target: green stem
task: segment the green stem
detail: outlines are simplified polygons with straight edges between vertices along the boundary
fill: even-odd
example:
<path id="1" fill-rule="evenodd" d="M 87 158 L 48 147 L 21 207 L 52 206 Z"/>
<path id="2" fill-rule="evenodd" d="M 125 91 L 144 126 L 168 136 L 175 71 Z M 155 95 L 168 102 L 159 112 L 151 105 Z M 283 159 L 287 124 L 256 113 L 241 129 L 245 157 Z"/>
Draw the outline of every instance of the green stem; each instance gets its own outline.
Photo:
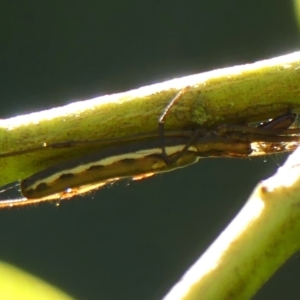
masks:
<path id="1" fill-rule="evenodd" d="M 232 67 L 176 79 L 123 93 L 105 96 L 86 101 L 76 102 L 66 106 L 0 121 L 0 154 L 14 152 L 42 146 L 46 144 L 58 143 L 73 140 L 91 140 L 123 137 L 158 131 L 158 118 L 173 97 L 180 91 L 188 86 L 184 94 L 172 107 L 166 118 L 166 129 L 171 130 L 190 129 L 196 126 L 211 128 L 219 124 L 238 124 L 246 122 L 261 120 L 283 114 L 291 110 L 299 110 L 300 106 L 299 95 L 300 83 L 300 52 L 247 65 Z M 24 178 L 55 163 L 107 146 L 105 141 L 100 145 L 92 145 L 84 147 L 72 147 L 61 149 L 46 148 L 42 151 L 16 155 L 0 158 L 1 166 L 0 185 Z"/>
<path id="2" fill-rule="evenodd" d="M 188 300 L 201 299 L 205 300 L 224 299 L 250 299 L 269 278 L 296 252 L 300 249 L 300 173 L 300 149 L 297 149 L 289 158 L 283 167 L 272 177 L 259 184 L 243 208 L 231 223 L 208 249 L 173 288 L 163 300 Z"/>

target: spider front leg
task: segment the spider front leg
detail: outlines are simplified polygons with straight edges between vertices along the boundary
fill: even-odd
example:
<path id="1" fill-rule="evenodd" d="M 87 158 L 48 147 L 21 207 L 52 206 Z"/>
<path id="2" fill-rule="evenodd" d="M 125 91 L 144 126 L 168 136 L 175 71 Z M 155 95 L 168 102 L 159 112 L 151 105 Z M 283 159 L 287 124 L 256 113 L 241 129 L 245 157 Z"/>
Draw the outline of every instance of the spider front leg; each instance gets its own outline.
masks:
<path id="1" fill-rule="evenodd" d="M 174 103 L 178 101 L 182 96 L 190 87 L 188 86 L 178 92 L 175 96 L 168 104 L 165 108 L 163 112 L 160 116 L 158 120 L 158 130 L 161 148 L 162 152 L 161 154 L 162 158 L 166 163 L 168 165 L 169 165 L 176 161 L 191 145 L 193 141 L 197 136 L 200 133 L 196 133 L 192 134 L 190 141 L 184 148 L 180 153 L 171 158 L 167 155 L 166 149 L 165 132 L 165 119 L 171 108 L 174 104 Z"/>

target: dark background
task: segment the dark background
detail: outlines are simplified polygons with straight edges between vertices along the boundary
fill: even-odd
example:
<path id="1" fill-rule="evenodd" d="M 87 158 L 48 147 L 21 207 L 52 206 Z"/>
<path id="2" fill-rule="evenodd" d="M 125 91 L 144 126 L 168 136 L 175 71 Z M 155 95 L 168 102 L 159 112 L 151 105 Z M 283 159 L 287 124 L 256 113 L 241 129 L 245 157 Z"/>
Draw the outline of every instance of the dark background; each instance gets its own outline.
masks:
<path id="1" fill-rule="evenodd" d="M 194 0 L 60 1 L 1 1 L 0 8 L 0 98 L 2 118 L 67 104 L 75 100 L 86 99 L 104 94 L 118 92 L 169 79 L 222 67 L 251 62 L 289 53 L 300 49 L 300 41 L 293 10 L 292 1 L 256 0 L 251 1 L 231 0 Z M 139 182 L 121 182 L 92 193 L 88 196 L 64 202 L 58 207 L 49 203 L 33 207 L 0 211 L 0 258 L 26 270 L 63 289 L 78 299 L 144 299 L 160 299 L 181 276 L 186 269 L 208 246 L 238 211 L 257 182 L 273 173 L 284 159 L 284 155 L 274 157 L 241 160 L 207 159 L 192 167 L 161 175 Z M 299 299 L 300 258 L 295 254 L 258 293 L 254 299 Z"/>

